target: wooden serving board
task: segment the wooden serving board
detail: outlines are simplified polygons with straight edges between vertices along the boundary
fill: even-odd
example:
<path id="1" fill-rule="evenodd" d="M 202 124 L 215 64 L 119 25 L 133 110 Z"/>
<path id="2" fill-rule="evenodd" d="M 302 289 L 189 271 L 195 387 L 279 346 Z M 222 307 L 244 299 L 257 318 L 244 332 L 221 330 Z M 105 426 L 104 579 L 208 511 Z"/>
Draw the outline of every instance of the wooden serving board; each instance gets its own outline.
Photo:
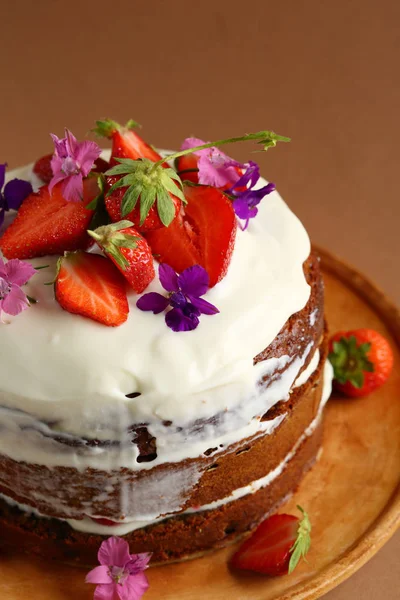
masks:
<path id="1" fill-rule="evenodd" d="M 234 550 L 232 546 L 195 560 L 149 569 L 150 588 L 145 596 L 146 600 L 227 600 L 312 600 L 319 597 L 348 577 L 374 555 L 395 531 L 400 522 L 400 313 L 381 292 L 362 275 L 324 250 L 320 250 L 326 286 L 326 314 L 331 331 L 368 327 L 378 330 L 390 340 L 395 354 L 394 372 L 385 386 L 367 398 L 357 400 L 332 397 L 327 406 L 323 452 L 319 462 L 305 478 L 296 494 L 280 511 L 295 512 L 298 503 L 308 511 L 313 526 L 312 543 L 308 564 L 302 563 L 292 575 L 273 579 L 253 574 L 241 574 L 230 572 L 227 561 Z M 23 555 L 14 556 L 4 552 L 0 556 L 0 600 L 91 600 L 94 587 L 84 583 L 85 571 L 56 563 L 40 562 Z"/>

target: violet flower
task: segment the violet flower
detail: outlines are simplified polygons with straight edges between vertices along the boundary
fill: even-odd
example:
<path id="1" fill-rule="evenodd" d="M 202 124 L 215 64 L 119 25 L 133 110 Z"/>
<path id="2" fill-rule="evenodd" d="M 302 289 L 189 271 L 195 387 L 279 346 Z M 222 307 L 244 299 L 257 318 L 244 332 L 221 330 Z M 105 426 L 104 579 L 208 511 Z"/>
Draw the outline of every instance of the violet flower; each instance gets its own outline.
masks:
<path id="1" fill-rule="evenodd" d="M 11 210 L 18 210 L 24 199 L 33 192 L 30 182 L 16 178 L 9 181 L 5 186 L 2 192 L 5 180 L 5 175 L 7 164 L 4 164 L 0 164 L 0 228 L 4 221 L 5 212 Z"/>
<path id="2" fill-rule="evenodd" d="M 55 152 L 51 161 L 51 166 L 53 173 L 53 177 L 50 182 L 49 187 L 50 192 L 57 183 L 63 181 L 62 188 L 63 196 L 65 200 L 77 202 L 83 199 L 83 177 L 87 177 L 92 168 L 95 161 L 100 155 L 101 149 L 95 142 L 89 141 L 78 142 L 74 135 L 67 129 L 65 129 L 65 138 L 59 139 L 55 134 L 50 134 L 53 140 L 55 147 Z"/>
<path id="3" fill-rule="evenodd" d="M 29 307 L 29 301 L 26 295 L 21 288 L 36 272 L 33 266 L 29 263 L 17 259 L 13 259 L 6 262 L 0 256 L 0 318 L 2 312 L 14 316 L 18 314 Z"/>
<path id="4" fill-rule="evenodd" d="M 228 156 L 216 147 L 212 147 L 203 150 L 195 151 L 194 154 L 199 157 L 198 165 L 199 173 L 198 171 L 199 184 L 208 185 L 220 188 L 235 185 L 241 176 L 241 171 L 246 169 L 245 165 L 236 161 Z M 186 138 L 182 144 L 181 148 L 182 150 L 202 145 L 207 142 L 197 138 Z"/>
<path id="5" fill-rule="evenodd" d="M 94 600 L 139 600 L 147 590 L 149 586 L 147 578 L 143 572 L 148 566 L 149 561 L 151 557 L 151 553 L 129 554 L 129 545 L 123 538 L 113 536 L 103 541 L 98 552 L 98 560 L 100 564 L 89 572 L 86 577 L 86 583 L 97 584 L 94 594 Z"/>
<path id="6" fill-rule="evenodd" d="M 143 311 L 151 311 L 155 314 L 159 314 L 169 306 L 173 307 L 165 314 L 165 322 L 174 332 L 195 330 L 199 323 L 200 314 L 212 315 L 220 312 L 216 307 L 201 297 L 206 293 L 209 287 L 209 277 L 207 271 L 199 265 L 195 265 L 186 269 L 179 275 L 168 265 L 164 263 L 159 265 L 159 276 L 161 284 L 168 293 L 167 297 L 155 292 L 144 294 L 137 302 L 137 307 Z"/>
<path id="7" fill-rule="evenodd" d="M 253 189 L 260 177 L 259 166 L 254 162 L 250 161 L 248 164 L 244 173 L 232 187 L 225 192 L 233 198 L 233 207 L 238 218 L 245 221 L 244 225 L 239 225 L 244 231 L 248 226 L 249 220 L 257 215 L 258 211 L 257 206 L 265 196 L 275 190 L 275 184 L 269 183 L 264 187 L 257 189 Z"/>

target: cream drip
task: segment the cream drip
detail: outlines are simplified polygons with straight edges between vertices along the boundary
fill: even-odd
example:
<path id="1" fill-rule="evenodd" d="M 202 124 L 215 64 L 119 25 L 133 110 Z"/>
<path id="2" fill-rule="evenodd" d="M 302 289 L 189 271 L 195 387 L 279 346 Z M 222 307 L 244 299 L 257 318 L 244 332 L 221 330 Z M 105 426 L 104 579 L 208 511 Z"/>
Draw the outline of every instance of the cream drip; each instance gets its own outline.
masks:
<path id="1" fill-rule="evenodd" d="M 278 466 L 263 477 L 246 486 L 234 490 L 229 496 L 194 509 L 188 509 L 180 513 L 181 515 L 216 509 L 221 506 L 253 493 L 271 484 L 283 471 L 285 467 L 295 455 L 302 442 L 313 433 L 320 423 L 325 405 L 331 394 L 332 389 L 333 369 L 327 360 L 324 367 L 324 376 L 322 396 L 317 415 L 296 443 L 292 449 Z M 143 514 L 138 518 L 125 519 L 123 523 L 113 526 L 105 526 L 97 523 L 88 517 L 81 519 L 70 519 L 66 520 L 72 528 L 82 532 L 108 536 L 113 535 L 123 535 L 140 528 L 165 520 L 168 516 L 159 514 L 147 515 L 147 519 Z M 47 517 L 35 509 L 25 504 L 21 504 L 0 493 L 0 497 L 12 506 L 16 506 L 24 512 L 41 517 Z M 91 515 L 95 518 L 102 518 L 98 515 Z"/>

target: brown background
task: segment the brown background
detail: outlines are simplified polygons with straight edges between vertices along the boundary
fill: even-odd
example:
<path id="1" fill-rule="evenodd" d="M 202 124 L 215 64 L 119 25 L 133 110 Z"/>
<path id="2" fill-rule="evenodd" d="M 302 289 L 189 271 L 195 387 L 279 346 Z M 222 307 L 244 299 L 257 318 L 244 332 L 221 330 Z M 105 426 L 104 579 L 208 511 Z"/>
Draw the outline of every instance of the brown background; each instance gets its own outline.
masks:
<path id="1" fill-rule="evenodd" d="M 265 173 L 304 222 L 314 241 L 341 255 L 369 275 L 400 305 L 399 248 L 400 203 L 399 192 L 400 88 L 400 3 L 396 0 L 334 0 L 217 1 L 199 0 L 84 2 L 60 0 L 1 2 L 0 67 L 0 162 L 7 160 L 11 168 L 52 150 L 47 132 L 62 134 L 65 124 L 81 138 L 97 118 L 108 116 L 123 121 L 131 117 L 143 123 L 145 138 L 160 147 L 175 147 L 190 133 L 208 140 L 269 128 L 292 138 L 293 142 L 256 157 Z M 400 598 L 400 534 L 352 578 L 326 596 L 330 600 L 359 598 L 392 600 Z M 248 159 L 250 147 L 241 146 L 232 151 L 238 159 Z"/>

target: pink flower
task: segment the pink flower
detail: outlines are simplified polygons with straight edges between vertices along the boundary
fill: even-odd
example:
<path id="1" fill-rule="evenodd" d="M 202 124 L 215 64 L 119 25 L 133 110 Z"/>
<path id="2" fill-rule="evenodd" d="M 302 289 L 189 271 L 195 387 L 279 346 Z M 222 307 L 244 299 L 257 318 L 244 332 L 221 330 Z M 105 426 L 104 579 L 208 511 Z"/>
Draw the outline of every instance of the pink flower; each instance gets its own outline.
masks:
<path id="1" fill-rule="evenodd" d="M 242 171 L 246 169 L 245 165 L 238 162 L 228 156 L 216 147 L 212 147 L 206 149 L 195 151 L 194 154 L 199 157 L 198 166 L 199 171 L 198 175 L 200 184 L 214 186 L 219 188 L 223 188 L 227 186 L 231 187 L 235 185 L 241 176 Z M 182 144 L 181 148 L 182 150 L 202 145 L 206 143 L 202 140 L 197 138 L 186 138 Z"/>
<path id="2" fill-rule="evenodd" d="M 101 149 L 95 142 L 89 141 L 79 142 L 69 130 L 65 129 L 65 138 L 59 139 L 55 134 L 50 134 L 53 140 L 55 147 L 55 151 L 51 161 L 51 165 L 53 173 L 53 177 L 50 182 L 49 187 L 50 192 L 57 183 L 63 181 L 62 189 L 63 195 L 66 200 L 76 202 L 82 200 L 83 194 L 83 178 L 88 175 L 95 161 L 100 155 Z"/>
<path id="3" fill-rule="evenodd" d="M 139 600 L 149 587 L 148 581 L 143 571 L 147 568 L 151 553 L 129 554 L 129 546 L 127 542 L 121 538 L 117 537 L 110 537 L 101 544 L 98 554 L 98 559 L 100 566 L 96 567 L 87 574 L 86 579 L 86 583 L 90 583 L 97 584 L 94 594 L 94 600 Z"/>
<path id="4" fill-rule="evenodd" d="M 6 263 L 0 256 L 0 318 L 2 312 L 14 316 L 18 314 L 29 307 L 29 301 L 26 295 L 21 288 L 36 272 L 32 265 L 18 259 L 12 259 Z"/>

